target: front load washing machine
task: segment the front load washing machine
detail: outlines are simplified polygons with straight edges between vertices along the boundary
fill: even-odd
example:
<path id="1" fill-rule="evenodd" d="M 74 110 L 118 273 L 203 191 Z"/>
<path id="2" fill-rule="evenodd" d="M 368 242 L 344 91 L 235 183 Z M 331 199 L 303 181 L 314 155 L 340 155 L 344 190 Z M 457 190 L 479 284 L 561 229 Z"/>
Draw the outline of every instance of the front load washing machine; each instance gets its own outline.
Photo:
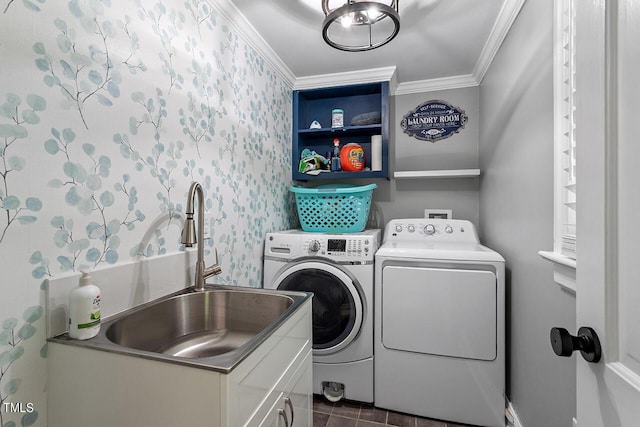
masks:
<path id="1" fill-rule="evenodd" d="M 375 288 L 375 406 L 426 417 L 489 427 L 505 427 L 505 363 L 504 260 L 499 254 L 480 244 L 473 223 L 463 220 L 427 219 L 391 220 L 386 227 L 382 244 L 376 255 Z"/>
<path id="2" fill-rule="evenodd" d="M 344 398 L 364 402 L 373 402 L 373 304 L 374 258 L 380 242 L 380 230 L 366 230 L 359 233 L 338 234 L 302 232 L 298 229 L 266 234 L 264 264 L 264 288 L 313 292 L 312 309 L 313 349 L 313 392 L 334 401 Z"/>

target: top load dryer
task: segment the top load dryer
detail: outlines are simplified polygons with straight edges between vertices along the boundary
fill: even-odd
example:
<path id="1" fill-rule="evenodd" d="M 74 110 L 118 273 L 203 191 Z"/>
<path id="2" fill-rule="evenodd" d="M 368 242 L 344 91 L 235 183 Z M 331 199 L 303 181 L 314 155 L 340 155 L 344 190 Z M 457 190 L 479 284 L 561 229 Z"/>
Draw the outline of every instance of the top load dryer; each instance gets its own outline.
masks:
<path id="1" fill-rule="evenodd" d="M 376 406 L 426 417 L 482 426 L 504 427 L 505 349 L 504 278 L 504 260 L 499 254 L 480 244 L 475 228 L 471 222 L 463 220 L 427 219 L 406 219 L 390 221 L 385 230 L 383 243 L 376 254 L 375 268 L 374 379 L 374 401 Z"/>

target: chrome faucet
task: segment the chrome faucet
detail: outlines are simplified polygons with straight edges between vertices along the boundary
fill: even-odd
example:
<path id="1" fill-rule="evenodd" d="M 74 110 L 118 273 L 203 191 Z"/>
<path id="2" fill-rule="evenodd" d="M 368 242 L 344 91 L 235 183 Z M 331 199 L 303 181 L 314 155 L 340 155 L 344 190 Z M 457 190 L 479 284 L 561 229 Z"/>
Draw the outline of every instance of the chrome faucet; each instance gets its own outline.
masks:
<path id="1" fill-rule="evenodd" d="M 216 261 L 214 265 L 210 267 L 205 267 L 204 256 L 204 197 L 202 188 L 200 184 L 193 181 L 189 189 L 186 210 L 186 218 L 180 241 L 187 247 L 192 247 L 194 243 L 197 243 L 197 258 L 194 285 L 195 291 L 204 291 L 205 279 L 211 276 L 220 274 L 223 271 L 218 263 L 217 249 L 216 252 Z M 197 195 L 198 199 L 198 218 L 197 235 L 193 215 L 194 217 L 194 200 Z"/>

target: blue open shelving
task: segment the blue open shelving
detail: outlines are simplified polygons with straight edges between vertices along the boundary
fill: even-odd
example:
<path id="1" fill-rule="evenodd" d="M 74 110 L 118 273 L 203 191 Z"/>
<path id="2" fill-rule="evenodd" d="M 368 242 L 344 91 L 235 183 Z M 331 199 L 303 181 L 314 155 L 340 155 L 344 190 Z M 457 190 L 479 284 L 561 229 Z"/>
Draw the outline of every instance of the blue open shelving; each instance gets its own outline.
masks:
<path id="1" fill-rule="evenodd" d="M 305 181 L 310 180 L 362 178 L 389 178 L 388 165 L 389 119 L 389 82 L 373 83 L 294 91 L 293 98 L 292 176 L 294 180 Z M 349 143 L 356 143 L 362 146 L 365 152 L 366 168 L 360 172 L 334 172 L 311 175 L 297 172 L 302 150 L 308 149 L 324 155 L 332 151 L 334 138 L 339 138 L 341 147 Z M 372 135 L 382 135 L 382 171 L 371 171 L 371 139 Z M 349 125 L 355 116 L 373 112 L 380 112 L 380 123 L 354 126 Z M 341 128 L 326 127 L 331 124 L 331 111 L 336 108 L 344 109 L 344 122 L 346 126 Z M 324 127 L 317 129 L 309 129 L 312 121 L 317 121 Z"/>

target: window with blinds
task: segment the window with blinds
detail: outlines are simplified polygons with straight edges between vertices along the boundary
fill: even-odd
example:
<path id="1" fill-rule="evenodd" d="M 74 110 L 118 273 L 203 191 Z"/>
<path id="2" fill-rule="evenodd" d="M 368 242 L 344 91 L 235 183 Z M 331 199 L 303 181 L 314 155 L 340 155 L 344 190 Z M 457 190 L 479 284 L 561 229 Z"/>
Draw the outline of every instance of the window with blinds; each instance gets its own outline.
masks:
<path id="1" fill-rule="evenodd" d="M 555 145 L 556 149 L 555 160 L 555 223 L 554 252 L 576 260 L 576 148 L 574 115 L 575 107 L 575 49 L 574 0 L 561 0 L 556 2 L 558 9 L 556 19 L 554 59 L 555 124 Z"/>

